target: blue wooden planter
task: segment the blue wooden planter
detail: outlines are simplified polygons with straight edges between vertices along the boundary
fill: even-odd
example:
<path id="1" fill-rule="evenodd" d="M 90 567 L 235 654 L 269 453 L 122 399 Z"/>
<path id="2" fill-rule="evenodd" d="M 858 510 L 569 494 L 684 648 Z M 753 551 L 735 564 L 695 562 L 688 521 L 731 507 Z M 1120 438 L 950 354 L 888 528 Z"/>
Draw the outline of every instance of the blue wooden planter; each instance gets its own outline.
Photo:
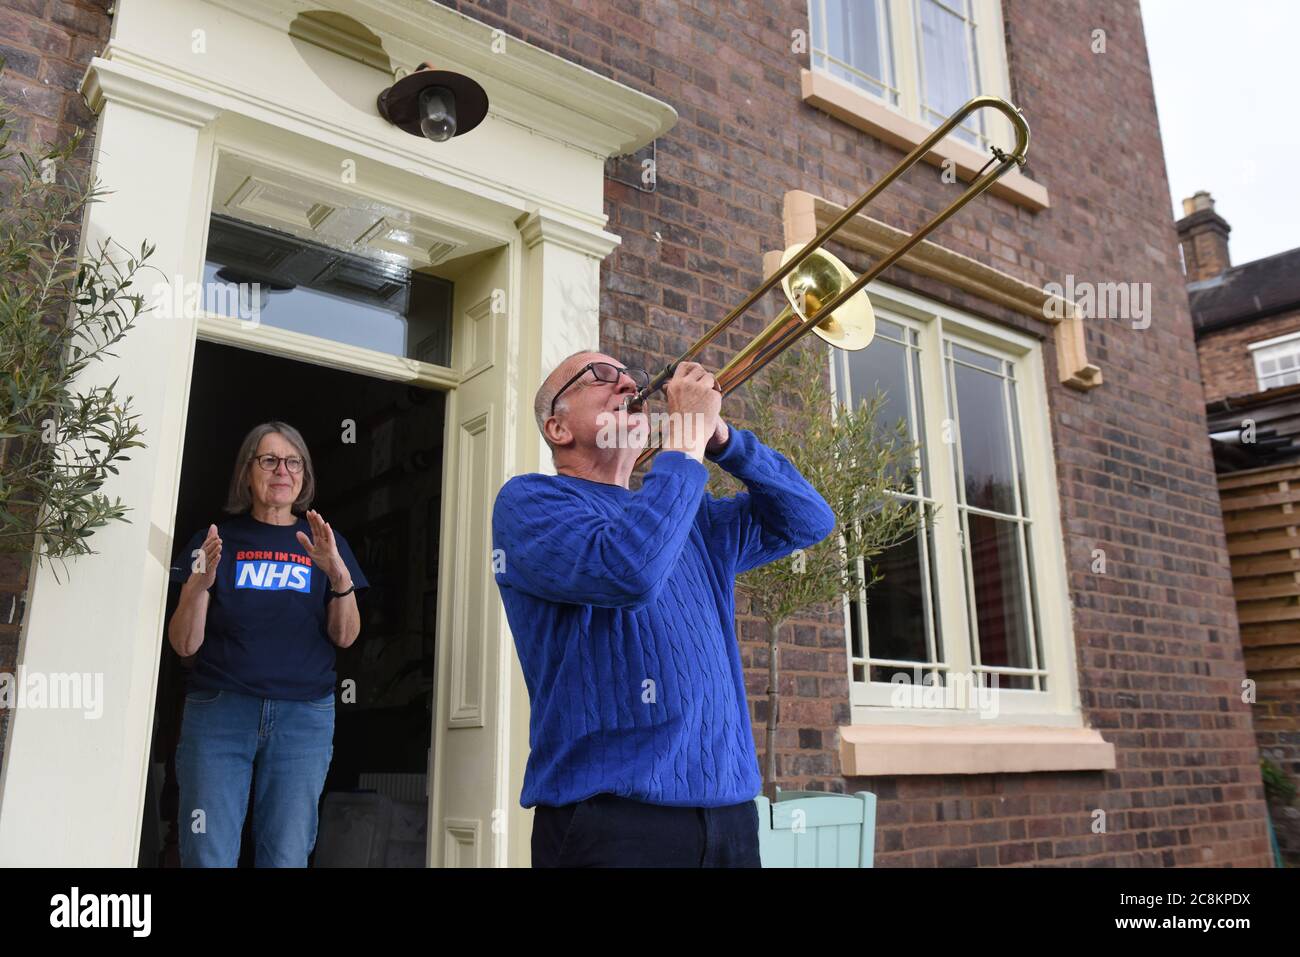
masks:
<path id="1" fill-rule="evenodd" d="M 761 861 L 764 868 L 791 867 L 872 867 L 874 855 L 874 830 L 876 810 L 876 795 L 864 791 L 849 795 L 809 791 L 782 791 L 778 789 L 775 806 L 763 794 L 756 797 L 760 823 L 759 838 Z"/>

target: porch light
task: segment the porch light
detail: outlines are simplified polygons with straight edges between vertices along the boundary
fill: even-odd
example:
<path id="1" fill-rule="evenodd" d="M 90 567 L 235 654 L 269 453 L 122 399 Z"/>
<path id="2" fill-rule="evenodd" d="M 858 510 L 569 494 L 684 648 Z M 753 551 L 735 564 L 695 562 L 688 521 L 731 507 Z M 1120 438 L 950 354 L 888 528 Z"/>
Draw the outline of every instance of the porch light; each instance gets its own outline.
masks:
<path id="1" fill-rule="evenodd" d="M 408 133 L 441 142 L 470 131 L 484 119 L 488 108 L 488 98 L 482 87 L 470 77 L 448 71 L 437 70 L 426 61 L 415 71 L 400 79 L 378 95 L 377 110 L 384 119 Z"/>

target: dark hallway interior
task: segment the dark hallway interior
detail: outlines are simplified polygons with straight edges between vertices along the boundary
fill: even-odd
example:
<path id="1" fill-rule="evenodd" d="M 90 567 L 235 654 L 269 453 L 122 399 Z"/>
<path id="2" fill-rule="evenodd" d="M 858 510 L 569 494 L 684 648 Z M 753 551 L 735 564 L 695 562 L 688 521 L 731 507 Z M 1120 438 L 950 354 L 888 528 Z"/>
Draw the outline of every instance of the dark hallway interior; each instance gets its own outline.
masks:
<path id="1" fill-rule="evenodd" d="M 272 420 L 288 422 L 304 435 L 318 476 L 314 508 L 347 538 L 372 587 L 361 597 L 362 629 L 355 645 L 336 653 L 339 688 L 333 759 L 324 791 L 314 864 L 424 866 L 427 807 L 425 777 L 430 758 L 437 607 L 438 555 L 445 397 L 443 393 L 200 340 L 196 348 L 173 546 L 178 548 L 195 531 L 221 519 L 235 454 L 245 433 L 256 424 Z M 161 635 L 162 653 L 140 860 L 141 866 L 177 866 L 177 797 L 173 763 L 185 693 L 185 664 Z M 249 813 L 239 866 L 252 866 Z M 168 619 L 175 606 L 179 588 L 169 589 Z"/>

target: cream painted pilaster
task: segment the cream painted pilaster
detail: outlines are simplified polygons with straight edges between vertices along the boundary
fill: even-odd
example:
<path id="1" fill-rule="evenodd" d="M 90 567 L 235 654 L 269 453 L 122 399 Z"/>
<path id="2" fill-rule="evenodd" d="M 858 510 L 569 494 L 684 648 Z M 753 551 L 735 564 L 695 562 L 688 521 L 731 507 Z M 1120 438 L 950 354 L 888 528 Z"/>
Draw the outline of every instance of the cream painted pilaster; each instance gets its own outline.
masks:
<path id="1" fill-rule="evenodd" d="M 32 573 L 29 610 L 18 659 L 27 674 L 87 674 L 102 682 L 101 716 L 92 719 L 79 710 L 16 709 L 12 717 L 0 801 L 0 865 L 79 866 L 135 866 L 163 624 L 171 535 L 194 336 L 194 318 L 164 308 L 143 316 L 114 350 L 118 354 L 92 366 L 81 387 L 118 380 L 117 394 L 131 397 L 145 431 L 144 443 L 102 489 L 131 508 L 130 523 L 114 523 L 92 536 L 97 554 L 70 561 L 62 583 L 47 565 Z M 199 247 L 213 152 L 211 124 L 218 111 L 202 103 L 149 88 L 109 82 L 86 84 L 93 105 L 102 109 L 96 141 L 96 175 L 111 193 L 91 209 L 82 240 L 94 247 L 108 237 L 134 251 L 146 240 L 158 247 L 135 289 L 150 299 L 157 282 L 198 282 Z"/>
<path id="2" fill-rule="evenodd" d="M 532 369 L 521 369 L 521 381 L 525 386 L 520 400 L 526 404 L 526 417 L 537 453 L 537 460 L 521 462 L 521 471 L 552 471 L 549 453 L 536 428 L 531 407 L 533 394 L 548 373 L 566 356 L 580 349 L 599 349 L 600 261 L 620 243 L 618 236 L 584 224 L 577 224 L 547 210 L 536 210 L 519 219 L 519 229 L 525 245 L 522 315 L 523 336 L 531 336 L 521 354 L 534 360 Z"/>
<path id="3" fill-rule="evenodd" d="M 511 475 L 537 471 L 554 474 L 550 455 L 537 430 L 532 408 L 533 396 L 543 380 L 562 358 L 580 349 L 599 349 L 599 262 L 619 244 L 618 236 L 585 224 L 576 224 L 551 210 L 537 208 L 518 221 L 523 248 L 517 355 L 519 364 L 513 369 L 509 399 L 513 414 L 517 456 L 506 468 Z M 529 749 L 529 697 L 513 647 L 513 639 L 502 612 L 500 625 L 510 664 L 502 679 L 510 702 L 508 771 L 501 777 L 507 788 L 500 798 L 508 812 L 508 839 L 505 851 L 508 867 L 529 865 L 532 810 L 520 807 L 519 800 Z"/>

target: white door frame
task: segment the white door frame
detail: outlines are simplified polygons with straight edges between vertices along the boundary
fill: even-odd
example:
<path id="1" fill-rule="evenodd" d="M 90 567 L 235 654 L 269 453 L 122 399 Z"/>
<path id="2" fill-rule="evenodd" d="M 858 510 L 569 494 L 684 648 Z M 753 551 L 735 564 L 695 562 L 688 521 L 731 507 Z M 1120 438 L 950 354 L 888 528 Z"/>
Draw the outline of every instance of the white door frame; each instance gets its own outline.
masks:
<path id="1" fill-rule="evenodd" d="M 100 182 L 113 191 L 86 219 L 83 243 L 110 237 L 133 249 L 146 239 L 157 245 L 152 263 L 171 284 L 200 282 L 212 186 L 220 150 L 260 151 L 323 183 L 338 175 L 340 156 L 355 160 L 357 192 L 459 224 L 503 242 L 504 309 L 497 313 L 457 303 L 456 367 L 445 373 L 349 349 L 327 358 L 391 378 L 416 377 L 449 389 L 442 569 L 462 568 L 461 587 L 474 587 L 479 606 L 455 614 L 455 600 L 440 600 L 436 745 L 430 788 L 430 864 L 505 866 L 527 863 L 529 813 L 517 804 L 527 752 L 528 699 L 487 560 L 491 498 L 509 475 L 548 468 L 531 416 L 531 394 L 560 356 L 598 343 L 598 263 L 619 241 L 603 229 L 603 160 L 642 145 L 671 126 L 676 114 L 662 103 L 514 40 L 498 54 L 490 28 L 450 10 L 414 0 L 342 0 L 311 4 L 270 0 L 120 0 L 112 44 L 89 67 L 83 88 L 98 117 L 95 164 Z M 103 489 L 131 507 L 130 519 L 95 533 L 96 554 L 71 561 L 63 584 L 45 566 L 32 573 L 18 660 L 28 672 L 103 674 L 104 706 L 98 721 L 72 711 L 18 709 L 11 717 L 0 797 L 0 865 L 134 866 L 137 856 L 195 338 L 215 334 L 210 320 L 163 310 L 142 318 L 110 359 L 89 372 L 84 385 L 119 377 L 118 394 L 132 395 L 149 443 Z M 287 28 L 295 10 L 326 7 L 355 16 L 384 41 L 384 49 L 408 67 L 427 57 L 475 76 L 488 90 L 494 109 L 479 130 L 440 149 L 394 129 L 356 106 L 387 83 L 371 66 L 334 54 L 305 56 Z M 297 351 L 297 344 L 263 329 L 258 348 Z M 196 24 L 203 24 L 204 51 L 189 44 Z"/>

